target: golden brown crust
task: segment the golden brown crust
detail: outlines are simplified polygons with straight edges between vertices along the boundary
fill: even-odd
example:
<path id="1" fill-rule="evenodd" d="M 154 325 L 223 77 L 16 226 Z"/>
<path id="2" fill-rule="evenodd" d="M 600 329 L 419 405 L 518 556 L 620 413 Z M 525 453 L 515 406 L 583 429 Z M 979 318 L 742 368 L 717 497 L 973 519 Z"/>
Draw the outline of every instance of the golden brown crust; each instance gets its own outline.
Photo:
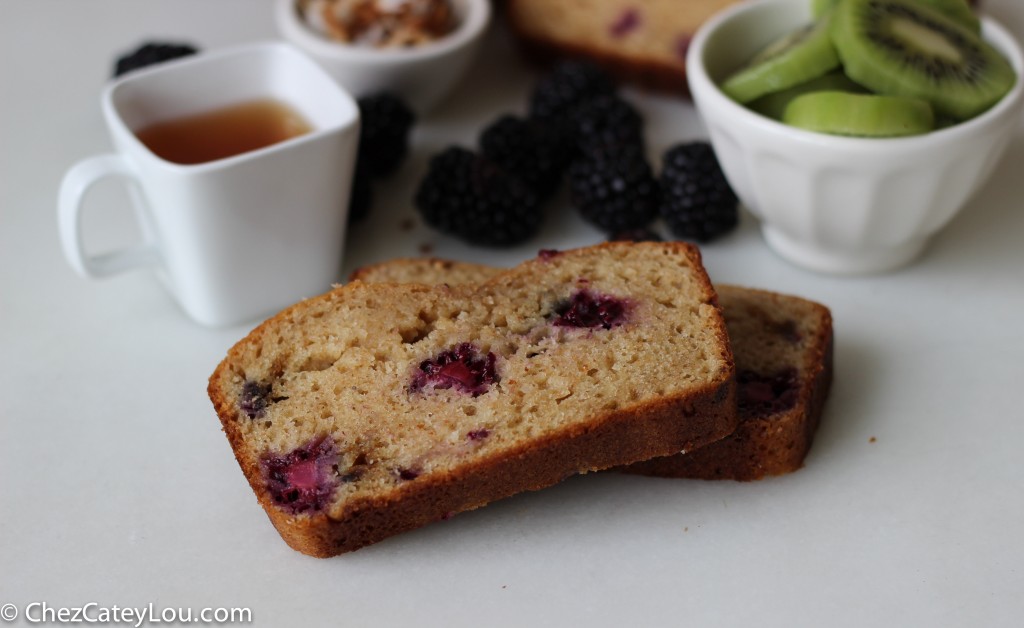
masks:
<path id="1" fill-rule="evenodd" d="M 521 492 L 545 488 L 577 473 L 613 467 L 624 459 L 641 460 L 664 454 L 667 443 L 682 443 L 684 448 L 696 448 L 725 437 L 734 430 L 735 413 L 730 409 L 735 393 L 733 382 L 725 382 L 716 389 L 698 392 L 685 402 L 687 421 L 680 421 L 680 405 L 676 401 L 627 413 L 616 413 L 577 433 L 563 433 L 524 445 L 517 450 L 467 465 L 439 479 L 411 483 L 394 492 L 371 499 L 353 500 L 336 519 L 323 515 L 294 517 L 274 506 L 260 486 L 254 486 L 261 504 L 282 537 L 293 549 L 315 557 L 328 557 L 355 550 L 399 533 L 413 529 Z"/>
<path id="2" fill-rule="evenodd" d="M 443 283 L 451 285 L 462 283 L 479 283 L 502 271 L 497 269 L 437 258 L 402 258 L 379 263 L 358 268 L 350 274 L 349 281 L 362 281 L 368 279 L 373 282 L 376 274 L 394 266 L 400 263 L 406 270 L 406 275 L 400 283 L 416 283 L 437 284 L 436 278 L 444 276 Z M 480 268 L 485 268 L 494 272 L 487 272 L 485 277 L 481 277 Z"/>
<path id="3" fill-rule="evenodd" d="M 261 505 L 285 541 L 297 551 L 321 558 L 352 550 L 448 516 L 526 490 L 533 490 L 554 484 L 575 473 L 598 470 L 705 445 L 728 435 L 736 428 L 734 370 L 725 327 L 720 311 L 710 320 L 709 327 L 721 352 L 717 357 L 725 367 L 712 381 L 670 398 L 663 397 L 644 404 L 634 404 L 626 410 L 606 412 L 543 437 L 534 438 L 440 474 L 431 474 L 367 496 L 353 498 L 327 513 L 293 515 L 275 505 L 264 482 L 258 453 L 248 446 L 240 428 L 241 412 L 229 395 L 232 379 L 238 377 L 236 361 L 263 343 L 265 335 L 323 302 L 338 303 L 348 291 L 359 291 L 363 284 L 358 281 L 297 304 L 266 321 L 232 348 L 210 378 L 208 392 L 240 466 Z M 685 255 L 706 303 L 715 307 L 715 297 L 696 248 L 681 242 L 658 245 L 663 253 Z M 517 278 L 505 272 L 485 282 L 497 288 Z M 550 256 L 525 262 L 520 270 L 549 264 Z M 590 250 L 615 249 L 637 245 L 606 243 Z M 407 290 L 433 290 L 424 286 L 408 286 Z"/>

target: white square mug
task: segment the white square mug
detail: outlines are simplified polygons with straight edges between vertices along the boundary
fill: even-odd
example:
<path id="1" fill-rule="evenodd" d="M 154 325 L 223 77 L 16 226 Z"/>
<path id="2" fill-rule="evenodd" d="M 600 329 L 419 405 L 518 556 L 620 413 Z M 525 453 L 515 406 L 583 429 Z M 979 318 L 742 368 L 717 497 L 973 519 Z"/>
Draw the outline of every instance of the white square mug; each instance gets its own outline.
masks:
<path id="1" fill-rule="evenodd" d="M 61 184 L 58 206 L 58 224 L 64 253 L 72 267 L 84 277 L 99 278 L 140 267 L 152 267 L 187 314 L 202 325 L 221 326 L 246 322 L 328 289 L 340 272 L 350 191 L 359 131 L 359 112 L 354 100 L 308 57 L 284 43 L 262 43 L 207 53 L 134 72 L 108 86 L 102 94 L 102 110 L 117 153 L 90 157 L 71 167 Z M 259 149 L 187 166 L 162 159 L 144 145 L 135 132 L 150 125 L 266 98 L 282 102 L 304 117 L 312 128 L 308 133 Z M 81 230 L 82 199 L 89 187 L 107 176 L 125 176 L 138 184 L 129 187 L 144 241 L 141 246 L 95 256 L 84 254 Z"/>

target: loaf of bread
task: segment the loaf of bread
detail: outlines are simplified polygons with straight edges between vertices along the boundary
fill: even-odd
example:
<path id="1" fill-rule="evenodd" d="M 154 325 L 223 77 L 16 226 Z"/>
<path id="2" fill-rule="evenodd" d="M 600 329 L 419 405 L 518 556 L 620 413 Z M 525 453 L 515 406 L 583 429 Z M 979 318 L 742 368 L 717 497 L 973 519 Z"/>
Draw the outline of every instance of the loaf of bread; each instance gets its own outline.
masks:
<path id="1" fill-rule="evenodd" d="M 585 58 L 595 61 L 622 79 L 669 91 L 686 92 L 685 59 L 691 38 L 699 26 L 711 15 L 739 0 L 505 0 L 505 12 L 511 29 L 529 56 L 543 60 L 551 58 Z"/>
<path id="2" fill-rule="evenodd" d="M 696 248 L 680 243 L 611 243 L 568 252 L 549 252 L 477 285 L 372 284 L 356 281 L 295 305 L 268 320 L 232 348 L 209 380 L 209 394 L 243 472 L 277 530 L 293 548 L 316 557 L 338 554 L 522 491 L 542 488 L 574 475 L 697 448 L 726 436 L 736 429 L 734 368 L 721 313 Z"/>
<path id="3" fill-rule="evenodd" d="M 621 470 L 630 472 L 669 477 L 713 479 L 755 480 L 770 475 L 784 474 L 800 468 L 811 445 L 831 382 L 832 372 L 832 326 L 830 311 L 820 304 L 792 296 L 722 284 L 717 289 L 736 363 L 739 391 L 739 427 L 730 437 L 694 451 L 638 463 Z M 392 261 L 358 270 L 353 276 L 367 282 L 420 283 L 471 283 L 485 281 L 502 271 L 491 267 L 440 260 L 410 259 Z"/>

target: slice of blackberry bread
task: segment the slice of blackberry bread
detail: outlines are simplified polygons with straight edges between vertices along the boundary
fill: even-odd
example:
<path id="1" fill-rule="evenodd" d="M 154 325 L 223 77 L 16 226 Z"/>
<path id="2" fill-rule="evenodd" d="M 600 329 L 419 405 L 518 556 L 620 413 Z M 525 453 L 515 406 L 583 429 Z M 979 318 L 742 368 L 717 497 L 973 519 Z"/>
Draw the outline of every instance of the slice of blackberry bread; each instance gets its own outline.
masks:
<path id="1" fill-rule="evenodd" d="M 629 466 L 624 471 L 660 476 L 710 479 L 757 480 L 769 475 L 784 474 L 801 468 L 812 442 L 832 379 L 832 324 L 830 311 L 820 304 L 793 296 L 721 284 L 717 289 L 736 363 L 739 392 L 739 427 L 730 437 L 688 453 L 654 459 Z M 485 281 L 501 271 L 492 267 L 439 260 L 408 259 L 389 262 L 360 269 L 353 276 L 367 282 L 461 283 Z"/>
<path id="2" fill-rule="evenodd" d="M 562 57 L 588 58 L 602 65 L 622 79 L 665 90 L 686 93 L 685 59 L 691 38 L 699 26 L 709 17 L 737 0 L 505 0 L 505 11 L 508 23 L 528 56 L 543 60 Z"/>
<path id="3" fill-rule="evenodd" d="M 721 313 L 696 248 L 677 243 L 611 244 L 561 253 L 549 252 L 478 285 L 371 284 L 357 281 L 296 305 L 271 318 L 232 348 L 210 379 L 209 393 L 243 472 L 278 531 L 294 549 L 316 556 L 332 556 L 522 491 L 545 487 L 573 474 L 612 467 L 701 446 L 730 434 L 736 427 L 734 369 Z"/>
<path id="4" fill-rule="evenodd" d="M 812 443 L 832 380 L 833 334 L 831 313 L 824 305 L 793 296 L 721 284 L 717 288 L 737 366 L 739 427 L 730 437 L 686 454 L 653 459 L 626 467 L 629 472 L 668 477 L 712 479 L 756 480 L 769 476 L 785 474 L 801 468 Z"/>

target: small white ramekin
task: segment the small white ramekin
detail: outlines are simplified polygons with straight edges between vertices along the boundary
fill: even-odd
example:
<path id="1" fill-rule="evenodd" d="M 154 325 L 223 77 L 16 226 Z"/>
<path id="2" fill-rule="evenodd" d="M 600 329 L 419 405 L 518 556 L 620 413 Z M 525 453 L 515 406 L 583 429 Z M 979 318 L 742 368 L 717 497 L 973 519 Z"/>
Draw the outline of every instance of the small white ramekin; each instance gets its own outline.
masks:
<path id="1" fill-rule="evenodd" d="M 391 92 L 401 97 L 420 114 L 441 101 L 459 81 L 475 56 L 492 15 L 491 0 L 452 0 L 459 23 L 455 30 L 437 41 L 409 48 L 381 49 L 361 47 L 332 41 L 317 33 L 304 23 L 297 9 L 295 0 L 276 0 L 275 19 L 279 30 L 285 39 L 311 56 L 348 91 L 356 97 L 383 92 Z"/>
<path id="2" fill-rule="evenodd" d="M 837 137 L 794 128 L 758 114 L 734 102 L 717 87 L 717 83 L 771 40 L 811 20 L 809 0 L 765 0 L 740 3 L 712 17 L 694 36 L 687 59 L 688 80 L 694 102 L 708 128 L 712 144 L 727 178 L 744 205 L 760 220 L 766 243 L 782 257 L 807 269 L 834 274 L 862 274 L 888 271 L 910 262 L 921 253 L 930 237 L 944 226 L 990 176 L 1020 120 L 1024 91 L 1020 78 L 1008 94 L 990 110 L 966 122 L 920 136 L 886 139 Z M 1015 39 L 996 22 L 983 18 L 983 37 L 1008 59 L 1019 77 L 1024 73 L 1024 57 Z"/>

